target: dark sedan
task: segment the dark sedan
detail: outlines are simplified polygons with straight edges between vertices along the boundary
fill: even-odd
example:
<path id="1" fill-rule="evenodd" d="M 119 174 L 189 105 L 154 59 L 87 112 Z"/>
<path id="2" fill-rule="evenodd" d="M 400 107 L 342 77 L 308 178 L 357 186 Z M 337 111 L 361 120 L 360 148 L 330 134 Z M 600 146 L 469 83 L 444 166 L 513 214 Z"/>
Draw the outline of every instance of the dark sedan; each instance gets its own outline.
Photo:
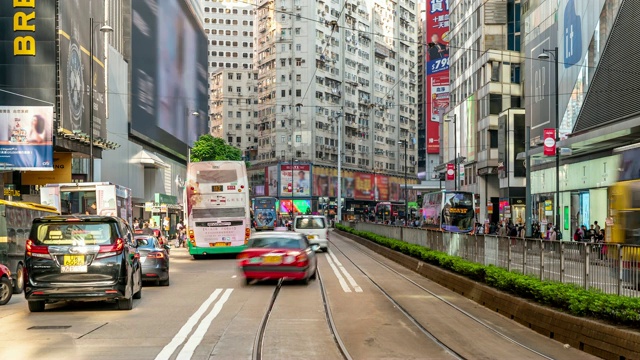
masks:
<path id="1" fill-rule="evenodd" d="M 170 282 L 169 269 L 169 245 L 161 245 L 156 237 L 147 235 L 136 235 L 137 248 L 140 255 L 140 260 L 142 264 L 142 277 L 143 281 L 153 281 L 162 286 L 169 286 Z"/>

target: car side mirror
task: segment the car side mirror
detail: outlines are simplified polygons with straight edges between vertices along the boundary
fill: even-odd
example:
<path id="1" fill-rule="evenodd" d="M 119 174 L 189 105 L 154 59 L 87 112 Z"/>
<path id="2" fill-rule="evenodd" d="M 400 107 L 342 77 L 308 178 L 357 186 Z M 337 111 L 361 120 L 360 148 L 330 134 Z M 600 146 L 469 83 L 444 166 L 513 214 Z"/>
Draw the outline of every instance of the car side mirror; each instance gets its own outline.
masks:
<path id="1" fill-rule="evenodd" d="M 312 244 L 310 247 L 313 252 L 314 250 L 314 252 L 320 249 L 320 246 L 317 244 Z"/>

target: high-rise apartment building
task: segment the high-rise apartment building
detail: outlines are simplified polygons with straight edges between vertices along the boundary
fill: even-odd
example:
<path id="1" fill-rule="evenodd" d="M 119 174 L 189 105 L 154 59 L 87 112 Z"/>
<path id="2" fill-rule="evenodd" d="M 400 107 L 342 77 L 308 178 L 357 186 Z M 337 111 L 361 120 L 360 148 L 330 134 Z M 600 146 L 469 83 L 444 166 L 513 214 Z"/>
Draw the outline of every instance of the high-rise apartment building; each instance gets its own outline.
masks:
<path id="1" fill-rule="evenodd" d="M 347 201 L 346 209 L 358 208 L 366 200 L 399 200 L 392 187 L 402 183 L 405 171 L 413 184 L 417 167 L 417 118 L 418 98 L 417 55 L 418 43 L 417 7 L 414 1 L 375 0 L 323 1 L 279 0 L 257 2 L 255 37 L 256 57 L 254 65 L 258 72 L 258 155 L 252 163 L 257 173 L 269 165 L 293 161 L 312 163 L 316 185 L 324 181 L 320 176 L 334 177 L 340 151 L 342 155 L 342 196 Z M 330 201 L 338 194 L 319 187 L 310 192 L 308 200 Z M 382 187 L 386 193 L 379 198 L 371 188 Z"/>
<path id="2" fill-rule="evenodd" d="M 441 154 L 443 158 L 439 170 L 445 171 L 445 164 L 455 161 L 459 166 L 457 187 L 454 181 L 447 181 L 446 188 L 472 191 L 478 194 L 479 220 L 499 221 L 499 209 L 508 209 L 510 219 L 524 218 L 525 177 L 514 172 L 515 155 L 503 153 L 514 132 L 523 134 L 524 128 L 524 115 L 521 109 L 523 105 L 520 72 L 523 56 L 521 52 L 520 25 L 520 0 L 493 1 L 449 0 L 451 26 L 450 35 L 450 75 L 451 107 L 446 117 L 455 121 L 444 121 L 442 125 Z M 522 131 L 513 129 L 513 118 L 522 126 Z M 499 142 L 504 145 L 500 151 Z"/>
<path id="3" fill-rule="evenodd" d="M 255 119 L 257 115 L 257 72 L 253 70 L 229 69 L 219 69 L 211 75 L 211 94 L 210 98 L 211 106 L 211 135 L 226 140 L 228 144 L 237 147 L 243 151 L 243 155 L 249 160 L 254 159 L 257 153 L 257 144 Z"/>

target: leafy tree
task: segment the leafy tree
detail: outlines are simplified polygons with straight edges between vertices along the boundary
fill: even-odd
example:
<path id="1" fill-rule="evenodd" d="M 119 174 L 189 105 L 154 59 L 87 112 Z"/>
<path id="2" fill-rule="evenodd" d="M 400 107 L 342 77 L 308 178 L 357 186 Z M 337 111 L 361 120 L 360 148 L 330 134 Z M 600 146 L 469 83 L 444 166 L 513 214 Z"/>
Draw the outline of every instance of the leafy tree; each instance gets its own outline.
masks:
<path id="1" fill-rule="evenodd" d="M 243 161 L 242 150 L 227 144 L 222 138 L 214 138 L 211 134 L 206 134 L 199 137 L 199 139 L 195 142 L 191 151 L 190 160 L 192 162 L 209 161 L 220 161 L 224 160 L 239 161 Z"/>

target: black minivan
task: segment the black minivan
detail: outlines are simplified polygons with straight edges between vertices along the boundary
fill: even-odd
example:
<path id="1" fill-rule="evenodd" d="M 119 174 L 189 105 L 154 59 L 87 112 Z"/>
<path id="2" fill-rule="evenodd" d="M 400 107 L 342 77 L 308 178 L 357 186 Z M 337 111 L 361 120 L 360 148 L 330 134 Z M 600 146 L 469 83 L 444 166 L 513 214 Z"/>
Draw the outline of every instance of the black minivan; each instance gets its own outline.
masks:
<path id="1" fill-rule="evenodd" d="M 65 216 L 50 216 L 34 219 L 26 245 L 25 260 L 25 295 L 30 312 L 43 312 L 47 303 L 62 301 L 94 301 L 115 300 L 120 310 L 132 310 L 134 300 L 142 297 L 142 277 L 141 266 L 132 231 L 129 225 L 119 217 L 88 215 L 67 215 Z"/>

